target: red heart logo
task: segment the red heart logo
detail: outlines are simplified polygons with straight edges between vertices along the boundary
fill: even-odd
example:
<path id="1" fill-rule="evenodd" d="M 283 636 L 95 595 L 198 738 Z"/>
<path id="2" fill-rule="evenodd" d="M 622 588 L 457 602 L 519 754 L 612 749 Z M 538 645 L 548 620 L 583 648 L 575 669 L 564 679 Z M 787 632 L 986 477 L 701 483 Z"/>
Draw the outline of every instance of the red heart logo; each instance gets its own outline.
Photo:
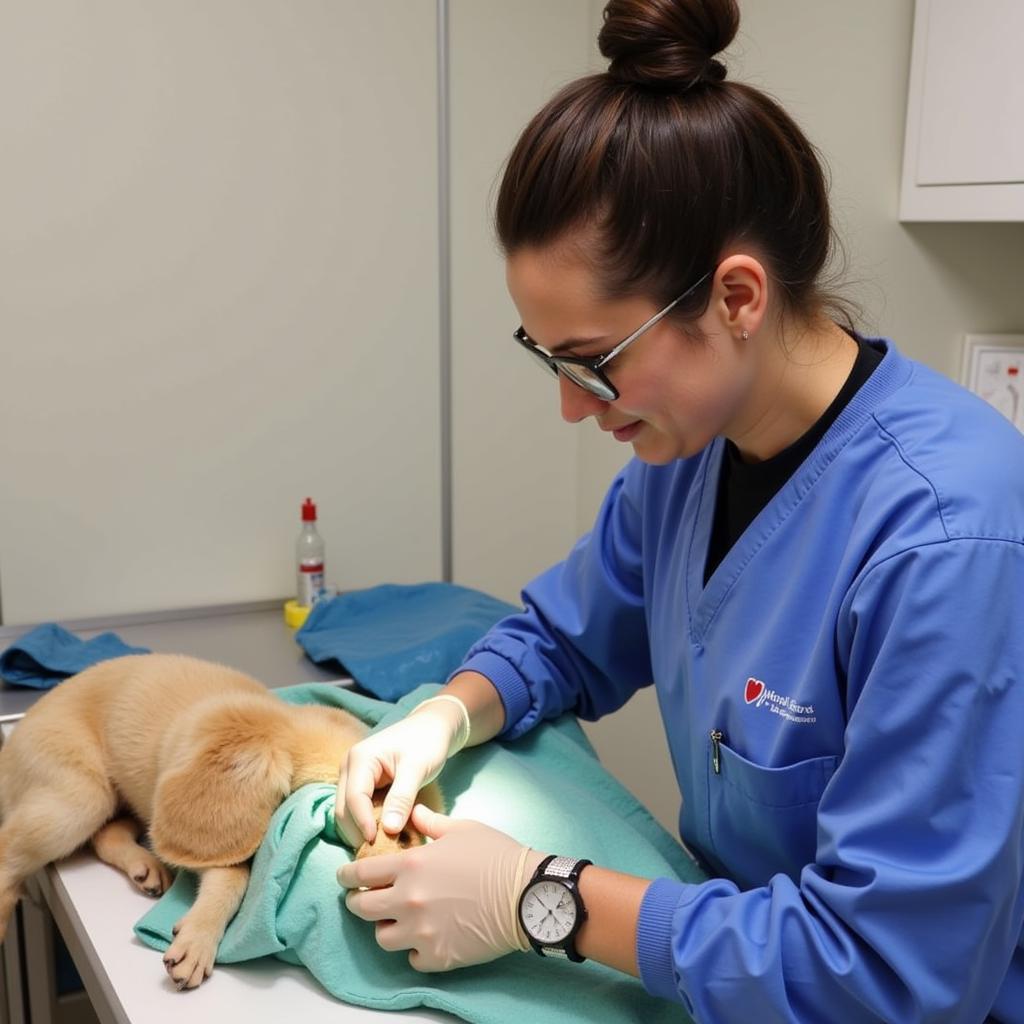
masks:
<path id="1" fill-rule="evenodd" d="M 752 677 L 747 680 L 745 690 L 745 701 L 749 704 L 754 702 L 761 696 L 765 689 L 765 684 L 760 680 Z"/>

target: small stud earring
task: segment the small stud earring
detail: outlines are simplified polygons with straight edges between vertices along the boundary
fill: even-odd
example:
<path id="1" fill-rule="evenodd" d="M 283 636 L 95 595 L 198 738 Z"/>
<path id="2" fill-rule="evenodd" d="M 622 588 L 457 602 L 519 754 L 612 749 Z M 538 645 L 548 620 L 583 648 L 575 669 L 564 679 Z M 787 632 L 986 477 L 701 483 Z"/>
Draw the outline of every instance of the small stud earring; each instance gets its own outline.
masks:
<path id="1" fill-rule="evenodd" d="M 741 333 L 741 337 L 743 341 L 749 340 L 749 333 L 745 328 Z"/>

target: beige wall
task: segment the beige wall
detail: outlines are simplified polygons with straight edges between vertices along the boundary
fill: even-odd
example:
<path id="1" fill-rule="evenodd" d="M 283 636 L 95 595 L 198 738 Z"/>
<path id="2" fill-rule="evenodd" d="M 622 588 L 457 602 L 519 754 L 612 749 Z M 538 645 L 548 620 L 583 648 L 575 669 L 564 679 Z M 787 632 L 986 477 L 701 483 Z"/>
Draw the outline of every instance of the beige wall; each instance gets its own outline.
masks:
<path id="1" fill-rule="evenodd" d="M 0 117 L 5 137 L 0 169 L 0 564 L 5 622 L 16 623 L 280 597 L 293 591 L 300 502 L 309 493 L 319 502 L 330 580 L 347 587 L 435 578 L 440 574 L 437 175 L 435 4 L 430 0 L 400 5 L 310 0 L 184 0 L 174 3 L 48 1 L 5 5 L 0 44 Z"/>
<path id="2" fill-rule="evenodd" d="M 531 116 L 559 86 L 587 72 L 596 51 L 591 0 L 516 0 L 453 0 L 451 11 L 451 179 L 452 198 L 453 495 L 454 579 L 517 603 L 522 585 L 566 553 L 576 536 L 578 513 L 575 487 L 579 433 L 560 421 L 554 381 L 545 381 L 511 339 L 519 320 L 505 288 L 504 267 L 494 236 L 492 213 L 504 161 Z"/>
<path id="3" fill-rule="evenodd" d="M 820 149 L 831 169 L 833 209 L 850 258 L 848 294 L 865 308 L 864 330 L 890 336 L 905 353 L 955 378 L 959 372 L 962 335 L 968 332 L 1024 332 L 1024 224 L 899 224 L 898 203 L 914 0 L 741 0 L 741 32 L 726 57 L 729 73 L 769 92 L 785 106 Z M 674 819 L 678 804 L 667 751 L 650 740 L 662 732 L 653 695 L 643 692 L 618 715 L 590 729 L 608 764 L 666 823 Z M 588 529 L 608 482 L 628 453 L 592 428 L 580 437 L 577 531 Z M 592 0 L 596 18 L 604 3 Z"/>

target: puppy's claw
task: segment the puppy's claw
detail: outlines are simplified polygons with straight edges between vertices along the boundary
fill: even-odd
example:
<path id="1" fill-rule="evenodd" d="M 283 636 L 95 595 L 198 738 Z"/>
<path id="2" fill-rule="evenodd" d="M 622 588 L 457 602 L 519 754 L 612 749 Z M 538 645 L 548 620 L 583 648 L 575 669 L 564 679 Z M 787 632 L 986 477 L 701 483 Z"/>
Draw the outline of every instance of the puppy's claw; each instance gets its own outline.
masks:
<path id="1" fill-rule="evenodd" d="M 212 973 L 219 941 L 219 933 L 214 934 L 207 928 L 186 916 L 174 927 L 175 939 L 164 955 L 164 962 L 172 982 L 181 990 L 196 988 Z"/>
<path id="2" fill-rule="evenodd" d="M 161 895 L 169 889 L 172 882 L 172 878 L 169 872 L 155 859 L 146 854 L 148 859 L 126 872 L 137 889 L 146 895 L 152 897 Z"/>

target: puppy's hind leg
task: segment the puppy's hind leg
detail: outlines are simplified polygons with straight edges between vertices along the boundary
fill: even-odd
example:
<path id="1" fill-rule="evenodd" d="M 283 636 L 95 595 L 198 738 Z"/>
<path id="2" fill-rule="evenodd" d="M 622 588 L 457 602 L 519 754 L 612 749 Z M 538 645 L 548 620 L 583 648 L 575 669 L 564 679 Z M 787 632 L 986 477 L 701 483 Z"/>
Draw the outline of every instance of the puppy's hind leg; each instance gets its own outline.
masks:
<path id="1" fill-rule="evenodd" d="M 163 961 L 169 975 L 179 990 L 195 988 L 211 974 L 218 947 L 228 924 L 239 908 L 249 879 L 250 869 L 247 862 L 239 865 L 202 869 L 198 894 L 195 903 L 174 928 L 175 939 L 164 955 Z"/>
<path id="2" fill-rule="evenodd" d="M 70 855 L 87 841 L 113 813 L 117 800 L 110 786 L 76 779 L 73 785 L 63 790 L 51 782 L 47 790 L 32 789 L 22 795 L 9 807 L 0 832 L 0 942 L 5 935 L 8 921 L 20 895 L 23 882 L 46 864 Z"/>
<path id="3" fill-rule="evenodd" d="M 92 838 L 93 848 L 101 860 L 123 871 L 139 890 L 149 896 L 160 896 L 170 887 L 172 880 L 171 872 L 147 849 L 138 842 L 143 828 L 133 817 L 125 816 L 114 819 L 103 826 Z"/>

